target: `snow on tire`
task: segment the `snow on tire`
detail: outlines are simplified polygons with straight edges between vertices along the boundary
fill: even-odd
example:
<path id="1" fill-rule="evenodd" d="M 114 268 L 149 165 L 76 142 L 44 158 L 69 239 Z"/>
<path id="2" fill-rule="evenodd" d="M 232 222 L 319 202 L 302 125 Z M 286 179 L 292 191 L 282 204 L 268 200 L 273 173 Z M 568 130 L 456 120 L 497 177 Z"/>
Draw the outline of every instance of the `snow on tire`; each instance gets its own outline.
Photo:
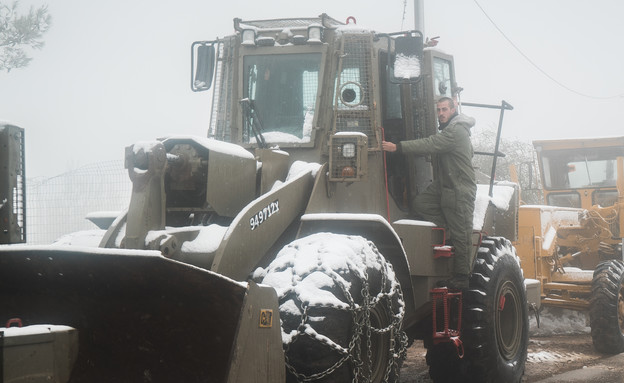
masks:
<path id="1" fill-rule="evenodd" d="M 463 293 L 463 312 L 461 337 L 465 354 L 461 360 L 457 355 L 457 351 L 447 342 L 435 346 L 429 345 L 427 356 L 430 375 L 435 382 L 521 382 L 526 362 L 528 343 L 528 309 L 523 277 L 518 258 L 512 245 L 506 238 L 488 237 L 482 241 L 470 280 L 470 288 Z"/>
<path id="2" fill-rule="evenodd" d="M 378 251 L 374 244 L 361 237 L 324 233 L 319 233 L 296 240 L 282 249 L 266 269 L 257 269 L 253 279 L 276 289 L 279 299 L 283 341 L 289 381 L 343 382 L 347 381 L 394 382 L 398 377 L 401 361 L 405 357 L 406 337 L 401 328 L 404 312 L 404 304 L 400 287 L 392 267 Z"/>
<path id="3" fill-rule="evenodd" d="M 594 271 L 592 283 L 592 288 L 589 313 L 591 333 L 594 346 L 596 350 L 603 353 L 614 354 L 624 352 L 624 263 L 619 260 L 609 260 L 599 264 Z"/>

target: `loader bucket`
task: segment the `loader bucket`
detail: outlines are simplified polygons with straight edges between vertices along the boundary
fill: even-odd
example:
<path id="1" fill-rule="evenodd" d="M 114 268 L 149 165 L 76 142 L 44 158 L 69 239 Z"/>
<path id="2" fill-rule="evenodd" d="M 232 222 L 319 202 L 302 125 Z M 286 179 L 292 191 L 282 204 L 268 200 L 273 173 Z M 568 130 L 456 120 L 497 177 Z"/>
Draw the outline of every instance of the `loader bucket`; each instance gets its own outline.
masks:
<path id="1" fill-rule="evenodd" d="M 78 330 L 78 354 L 69 382 L 278 382 L 284 380 L 284 364 L 276 293 L 272 288 L 249 283 L 239 283 L 209 271 L 164 258 L 157 252 L 132 250 L 75 248 L 50 246 L 40 247 L 14 245 L 0 247 L 0 321 L 19 317 L 24 325 L 47 324 L 70 326 Z M 248 358 L 242 369 L 241 358 Z M 252 379 L 244 374 L 253 373 Z"/>

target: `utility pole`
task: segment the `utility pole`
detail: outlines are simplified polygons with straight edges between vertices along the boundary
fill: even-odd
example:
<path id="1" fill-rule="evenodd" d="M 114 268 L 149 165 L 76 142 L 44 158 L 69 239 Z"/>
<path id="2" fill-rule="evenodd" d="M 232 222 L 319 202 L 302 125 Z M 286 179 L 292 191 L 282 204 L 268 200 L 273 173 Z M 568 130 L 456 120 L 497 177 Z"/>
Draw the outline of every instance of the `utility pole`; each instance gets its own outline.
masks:
<path id="1" fill-rule="evenodd" d="M 424 10 L 424 0 L 414 0 L 414 12 L 415 28 L 413 29 L 420 31 L 424 37 L 425 33 Z"/>

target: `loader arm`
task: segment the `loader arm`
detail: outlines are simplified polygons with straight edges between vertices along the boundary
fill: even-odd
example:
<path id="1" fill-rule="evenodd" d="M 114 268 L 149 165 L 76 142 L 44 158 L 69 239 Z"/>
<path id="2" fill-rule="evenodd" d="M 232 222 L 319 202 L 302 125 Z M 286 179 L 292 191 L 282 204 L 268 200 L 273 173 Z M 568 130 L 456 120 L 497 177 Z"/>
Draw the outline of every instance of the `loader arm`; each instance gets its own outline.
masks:
<path id="1" fill-rule="evenodd" d="M 245 280 L 269 250 L 298 216 L 302 214 L 308 202 L 314 181 L 313 170 L 308 170 L 302 172 L 279 187 L 261 196 L 247 205 L 236 217 L 226 232 L 212 264 L 211 270 L 236 280 Z"/>

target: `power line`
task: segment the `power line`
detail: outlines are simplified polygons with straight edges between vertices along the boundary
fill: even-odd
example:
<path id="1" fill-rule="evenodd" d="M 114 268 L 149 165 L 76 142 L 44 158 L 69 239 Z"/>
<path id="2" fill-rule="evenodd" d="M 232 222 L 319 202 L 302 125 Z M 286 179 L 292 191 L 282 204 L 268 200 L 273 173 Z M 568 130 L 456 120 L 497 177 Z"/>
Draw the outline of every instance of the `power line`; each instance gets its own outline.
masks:
<path id="1" fill-rule="evenodd" d="M 532 60 L 517 46 L 514 43 L 498 26 L 478 2 L 477 0 L 473 0 L 474 2 L 490 22 L 518 53 L 523 57 L 533 66 L 544 75 L 549 79 L 561 87 L 571 92 L 584 97 L 595 99 L 612 99 L 617 98 L 624 97 L 624 93 L 619 94 L 611 96 L 595 96 L 586 94 L 575 90 L 567 86 L 556 79 L 550 75 L 539 66 Z"/>

